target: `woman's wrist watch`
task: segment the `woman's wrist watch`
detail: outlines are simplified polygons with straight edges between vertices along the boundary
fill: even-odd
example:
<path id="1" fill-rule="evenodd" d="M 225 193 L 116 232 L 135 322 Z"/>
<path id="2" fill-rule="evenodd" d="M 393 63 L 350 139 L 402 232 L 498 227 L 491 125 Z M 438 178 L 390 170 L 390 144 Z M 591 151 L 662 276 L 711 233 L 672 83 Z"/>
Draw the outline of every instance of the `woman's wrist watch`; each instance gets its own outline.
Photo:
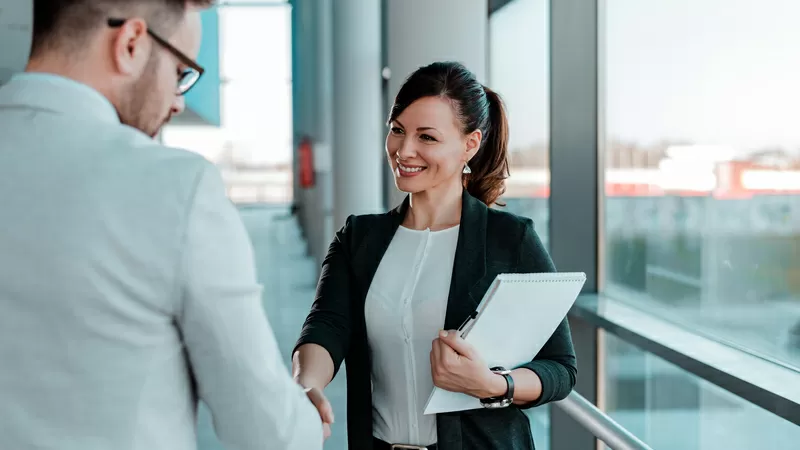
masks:
<path id="1" fill-rule="evenodd" d="M 513 403 L 514 389 L 514 382 L 511 375 L 511 371 L 503 367 L 498 366 L 490 369 L 493 373 L 503 376 L 507 384 L 507 392 L 502 396 L 485 398 L 480 400 L 483 407 L 490 409 L 496 409 L 508 407 Z"/>

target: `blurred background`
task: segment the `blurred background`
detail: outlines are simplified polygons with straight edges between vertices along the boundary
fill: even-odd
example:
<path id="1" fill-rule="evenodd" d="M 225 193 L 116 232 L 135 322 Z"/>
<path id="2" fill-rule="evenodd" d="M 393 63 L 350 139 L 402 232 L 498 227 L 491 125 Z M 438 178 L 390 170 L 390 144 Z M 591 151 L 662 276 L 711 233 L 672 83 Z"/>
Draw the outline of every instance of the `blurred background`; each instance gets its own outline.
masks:
<path id="1" fill-rule="evenodd" d="M 204 39 L 199 61 L 208 71 L 187 97 L 187 112 L 165 128 L 159 138 L 168 145 L 195 151 L 217 164 L 251 234 L 265 291 L 264 305 L 287 361 L 313 297 L 319 266 L 333 235 L 349 214 L 384 212 L 402 201 L 384 161 L 385 120 L 395 94 L 410 71 L 437 60 L 459 60 L 505 99 L 509 115 L 511 173 L 504 198 L 505 209 L 533 219 L 559 270 L 587 272 L 587 287 L 570 314 L 581 376 L 573 398 L 528 412 L 537 449 L 582 450 L 605 448 L 592 433 L 592 424 L 614 434 L 629 434 L 654 449 L 706 450 L 799 449 L 800 444 L 800 125 L 800 1 L 787 0 L 224 0 L 203 15 Z M 344 370 L 326 390 L 339 417 L 325 449 L 346 449 Z M 208 410 L 200 410 L 199 449 L 219 449 Z M 12 17 L 16 9 L 0 10 L 0 37 Z"/>
<path id="2" fill-rule="evenodd" d="M 502 1 L 341 0 L 239 1 L 222 2 L 207 17 L 214 53 L 203 63 L 218 66 L 218 84 L 190 101 L 192 112 L 163 131 L 163 142 L 200 152 L 222 169 L 230 198 L 239 205 L 253 236 L 266 286 L 265 305 L 288 355 L 311 300 L 318 266 L 334 233 L 348 214 L 385 211 L 403 198 L 394 188 L 383 157 L 384 120 L 399 85 L 412 70 L 435 60 L 460 60 L 506 100 L 509 116 L 511 173 L 504 198 L 509 211 L 532 218 L 559 267 L 593 274 L 572 318 L 582 377 L 576 392 L 597 406 L 605 416 L 655 449 L 792 449 L 800 443 L 799 388 L 771 388 L 781 380 L 800 386 L 800 135 L 796 105 L 800 104 L 800 3 L 789 0 L 522 0 Z M 599 445 L 586 429 L 552 405 L 530 412 L 537 448 L 582 449 Z M 340 418 L 345 410 L 343 372 L 328 390 Z M 325 448 L 346 448 L 346 429 L 340 420 Z M 201 448 L 216 446 L 205 411 Z M 633 316 L 639 328 L 624 324 Z"/>

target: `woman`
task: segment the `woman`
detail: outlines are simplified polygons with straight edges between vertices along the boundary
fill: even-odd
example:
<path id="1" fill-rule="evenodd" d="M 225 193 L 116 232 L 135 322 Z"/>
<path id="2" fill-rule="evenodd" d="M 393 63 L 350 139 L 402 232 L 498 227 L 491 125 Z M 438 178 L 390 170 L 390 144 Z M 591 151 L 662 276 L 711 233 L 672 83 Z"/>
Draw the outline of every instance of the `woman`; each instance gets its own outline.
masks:
<path id="1" fill-rule="evenodd" d="M 385 149 L 399 189 L 409 194 L 401 206 L 387 214 L 351 216 L 332 242 L 321 271 L 316 297 L 293 354 L 293 370 L 296 381 L 304 386 L 328 427 L 333 421 L 331 409 L 321 392 L 335 375 L 344 359 L 347 363 L 348 433 L 349 449 L 390 449 L 393 443 L 443 450 L 490 449 L 534 449 L 529 422 L 521 410 L 566 397 L 574 385 L 578 369 L 566 318 L 537 356 L 505 377 L 490 369 L 470 346 L 453 332 L 476 306 L 497 274 L 556 271 L 530 220 L 490 208 L 502 193 L 508 172 L 507 121 L 499 95 L 481 85 L 469 71 L 458 63 L 434 63 L 411 74 L 397 95 L 390 117 Z M 434 386 L 474 396 L 496 405 L 513 391 L 513 403 L 507 407 L 423 416 L 424 405 Z"/>

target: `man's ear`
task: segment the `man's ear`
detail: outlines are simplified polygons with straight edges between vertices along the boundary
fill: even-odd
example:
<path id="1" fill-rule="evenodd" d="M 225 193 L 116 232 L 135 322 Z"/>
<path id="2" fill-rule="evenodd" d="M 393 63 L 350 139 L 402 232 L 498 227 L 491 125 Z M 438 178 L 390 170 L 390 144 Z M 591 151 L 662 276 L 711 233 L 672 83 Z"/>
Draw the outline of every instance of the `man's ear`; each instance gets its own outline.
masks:
<path id="1" fill-rule="evenodd" d="M 149 59 L 153 44 L 151 39 L 148 39 L 147 25 L 142 19 L 130 19 L 118 28 L 113 28 L 114 33 L 112 43 L 113 59 L 117 70 L 121 73 L 128 75 L 138 76 L 145 68 Z"/>

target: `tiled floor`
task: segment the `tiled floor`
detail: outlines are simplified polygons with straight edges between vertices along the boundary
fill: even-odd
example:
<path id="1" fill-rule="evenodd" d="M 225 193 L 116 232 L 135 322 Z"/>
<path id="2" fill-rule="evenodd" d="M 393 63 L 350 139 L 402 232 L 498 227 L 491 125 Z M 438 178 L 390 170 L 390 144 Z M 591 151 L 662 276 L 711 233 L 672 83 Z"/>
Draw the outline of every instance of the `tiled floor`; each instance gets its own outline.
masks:
<path id="1" fill-rule="evenodd" d="M 303 241 L 294 218 L 290 217 L 286 208 L 254 207 L 241 209 L 243 219 L 250 233 L 255 250 L 259 277 L 264 287 L 264 306 L 289 370 L 291 351 L 313 299 L 316 277 L 316 263 L 305 255 Z M 346 450 L 345 410 L 345 396 L 344 371 L 342 371 L 326 390 L 326 394 L 333 404 L 336 421 L 331 438 L 326 441 L 325 450 Z M 201 407 L 198 428 L 198 450 L 223 450 L 214 434 L 209 411 Z"/>

